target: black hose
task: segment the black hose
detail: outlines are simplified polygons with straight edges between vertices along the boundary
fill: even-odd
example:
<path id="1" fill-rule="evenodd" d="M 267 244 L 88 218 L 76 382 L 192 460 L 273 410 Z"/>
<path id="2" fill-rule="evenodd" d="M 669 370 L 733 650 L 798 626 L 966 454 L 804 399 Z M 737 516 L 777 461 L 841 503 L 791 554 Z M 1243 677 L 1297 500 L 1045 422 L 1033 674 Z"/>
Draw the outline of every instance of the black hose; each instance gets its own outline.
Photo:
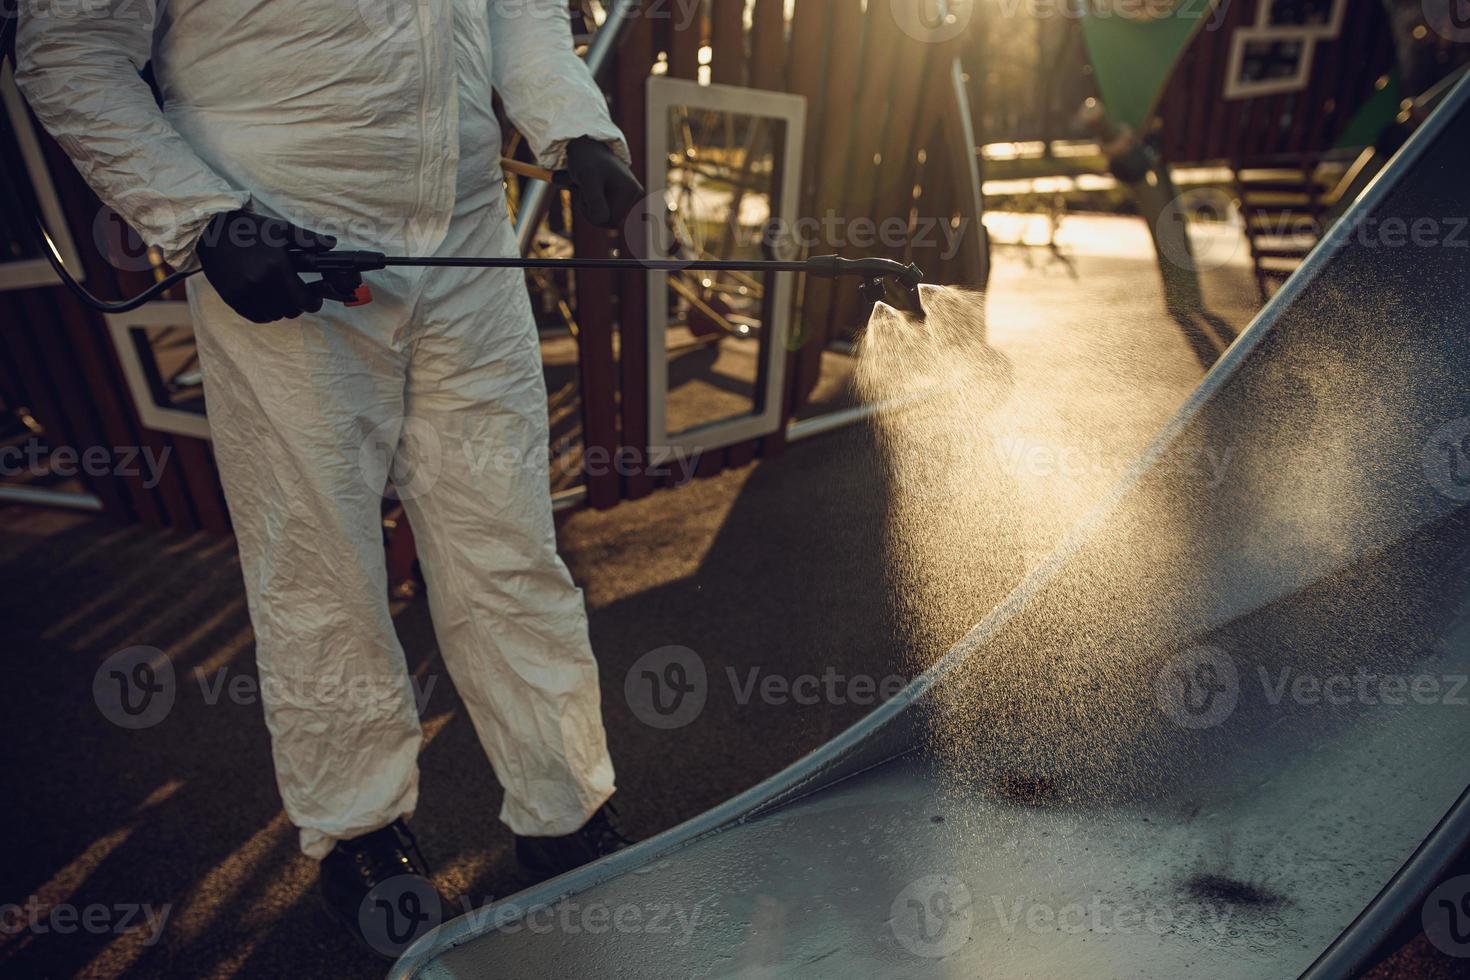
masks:
<path id="1" fill-rule="evenodd" d="M 609 259 L 556 259 L 528 257 L 391 257 L 369 252 L 332 252 L 297 256 L 299 271 L 355 274 L 389 266 L 592 269 L 630 269 L 678 271 L 804 272 L 823 277 L 856 276 L 880 285 L 885 278 L 899 281 L 912 297 L 915 307 L 922 313 L 917 301 L 917 287 L 922 275 L 916 266 L 880 258 L 848 259 L 835 255 L 811 257 L 805 260 L 698 260 L 617 258 Z M 21 207 L 29 207 L 38 245 L 63 285 L 83 304 L 103 314 L 127 313 L 144 305 L 200 271 L 198 267 L 173 273 L 131 298 L 115 301 L 103 300 L 89 293 L 66 269 L 52 241 L 38 208 L 27 198 Z M 13 17 L 0 10 L 0 65 L 6 58 L 15 63 L 13 45 L 18 27 L 18 9 Z"/>
<path id="2" fill-rule="evenodd" d="M 71 275 L 57 253 L 43 218 L 28 196 L 18 191 L 16 197 L 22 207 L 30 210 L 30 220 L 37 245 L 63 285 L 85 305 L 103 314 L 114 314 L 130 312 L 150 302 L 174 286 L 200 271 L 196 268 L 171 274 L 132 298 L 116 301 L 107 301 L 94 296 Z M 16 65 L 14 46 L 20 13 L 17 5 L 15 10 L 0 9 L 0 65 L 8 60 L 14 69 Z M 18 190 L 21 186 L 18 180 L 14 183 Z"/>

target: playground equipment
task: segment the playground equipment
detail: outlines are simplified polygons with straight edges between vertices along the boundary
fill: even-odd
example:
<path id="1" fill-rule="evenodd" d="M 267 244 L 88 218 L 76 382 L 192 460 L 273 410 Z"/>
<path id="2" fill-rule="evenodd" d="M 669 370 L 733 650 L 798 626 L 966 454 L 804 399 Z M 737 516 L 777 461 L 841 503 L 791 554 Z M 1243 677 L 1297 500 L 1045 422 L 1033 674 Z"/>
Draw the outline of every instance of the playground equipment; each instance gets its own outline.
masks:
<path id="1" fill-rule="evenodd" d="M 1446 233 L 1470 207 L 1462 163 L 1470 149 L 1470 84 L 1462 82 L 1285 283 L 1120 483 L 1017 590 L 929 671 L 859 724 L 787 770 L 714 810 L 631 849 L 445 925 L 407 952 L 394 978 L 609 976 L 632 966 L 640 976 L 1014 976 L 1348 977 L 1363 971 L 1410 928 L 1466 952 L 1448 873 L 1470 837 L 1470 732 L 1453 688 L 1470 670 L 1470 339 L 1463 303 L 1470 267 L 1452 241 L 1381 248 L 1372 229 L 1426 218 Z M 680 909 L 693 927 L 676 937 L 650 929 L 527 929 L 565 909 Z M 1225 479 L 1198 463 L 1204 452 L 1232 450 Z"/>

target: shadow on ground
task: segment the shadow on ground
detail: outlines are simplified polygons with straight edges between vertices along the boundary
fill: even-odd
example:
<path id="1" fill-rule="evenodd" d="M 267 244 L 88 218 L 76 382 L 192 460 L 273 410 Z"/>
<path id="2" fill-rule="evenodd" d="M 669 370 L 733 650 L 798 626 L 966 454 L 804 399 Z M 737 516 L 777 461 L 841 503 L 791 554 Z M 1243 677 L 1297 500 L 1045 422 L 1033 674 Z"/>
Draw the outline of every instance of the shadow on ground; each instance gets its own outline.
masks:
<path id="1" fill-rule="evenodd" d="M 314 863 L 300 856 L 275 790 L 267 737 L 254 687 L 253 647 L 232 541 L 115 526 L 91 516 L 0 510 L 0 615 L 8 626 L 0 701 L 7 723 L 4 889 L 0 902 L 81 910 L 90 928 L 40 915 L 35 926 L 10 916 L 0 937 L 0 973 L 19 976 L 376 976 L 386 964 L 358 951 L 317 909 Z M 887 678 L 905 678 L 943 647 L 943 630 L 916 650 L 908 611 L 914 607 L 885 558 L 884 527 L 893 502 L 869 432 L 858 427 L 789 448 L 784 455 L 603 513 L 578 511 L 561 524 L 563 553 L 587 595 L 625 824 L 638 837 L 672 826 L 774 773 L 869 711 Z M 1161 312 L 1131 319 L 1103 316 L 1092 292 L 1061 293 L 1054 279 L 1009 294 L 991 316 L 992 343 L 1014 364 L 1015 400 L 1060 388 L 1089 394 L 1050 421 L 1046 439 L 1101 439 L 1096 465 L 1110 473 L 1126 462 L 1199 377 L 1190 348 Z M 497 820 L 501 795 L 436 652 L 426 604 L 418 599 L 399 611 L 397 626 L 426 699 L 420 811 L 413 825 L 446 893 L 477 905 L 511 891 L 511 838 Z M 623 694 L 629 668 L 647 652 L 670 644 L 690 648 L 705 666 L 705 708 L 685 726 L 670 730 L 644 724 Z M 109 721 L 93 696 L 94 679 L 109 656 L 140 644 L 166 651 L 174 667 L 173 706 L 154 726 L 130 731 Z M 974 621 L 1015 583 L 1046 542 L 991 541 L 988 564 L 953 619 Z M 1131 268 L 1094 278 L 1088 266 L 1082 283 L 1121 310 L 1153 302 Z M 165 918 L 157 942 L 136 915 L 140 905 Z M 1017 496 L 1027 489 L 1002 483 L 976 492 Z M 1123 353 L 1101 360 L 1092 352 L 1114 347 Z"/>

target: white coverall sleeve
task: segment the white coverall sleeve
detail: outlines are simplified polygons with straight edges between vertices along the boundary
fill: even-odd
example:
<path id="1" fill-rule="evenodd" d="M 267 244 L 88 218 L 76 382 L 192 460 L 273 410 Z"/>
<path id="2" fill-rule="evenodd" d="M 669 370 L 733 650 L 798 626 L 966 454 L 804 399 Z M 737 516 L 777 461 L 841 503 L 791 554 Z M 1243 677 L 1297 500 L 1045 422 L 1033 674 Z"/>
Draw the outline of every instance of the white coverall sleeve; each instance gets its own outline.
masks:
<path id="1" fill-rule="evenodd" d="M 612 122 L 604 96 L 585 63 L 574 51 L 567 0 L 524 0 L 508 3 L 501 0 L 487 0 L 490 33 L 493 47 L 493 85 L 502 98 L 508 116 L 526 138 L 541 165 L 555 170 L 565 167 L 567 143 L 585 135 L 605 142 L 627 163 L 631 162 L 623 134 Z"/>
<path id="2" fill-rule="evenodd" d="M 64 8 L 44 0 L 24 0 L 17 36 L 17 83 L 37 117 L 70 157 L 94 192 L 176 268 L 187 262 L 212 215 L 244 207 L 250 196 L 232 186 L 207 166 L 165 118 L 140 72 L 150 58 L 158 0 L 113 0 Z"/>

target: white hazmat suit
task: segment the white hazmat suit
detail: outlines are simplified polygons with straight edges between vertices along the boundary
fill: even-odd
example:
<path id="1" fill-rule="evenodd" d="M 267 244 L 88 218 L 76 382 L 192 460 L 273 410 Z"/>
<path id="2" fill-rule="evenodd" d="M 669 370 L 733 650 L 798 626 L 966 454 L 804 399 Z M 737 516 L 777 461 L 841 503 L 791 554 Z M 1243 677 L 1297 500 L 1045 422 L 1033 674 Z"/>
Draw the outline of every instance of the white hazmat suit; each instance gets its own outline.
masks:
<path id="1" fill-rule="evenodd" d="M 375 303 L 258 326 L 235 314 L 201 276 L 189 283 L 214 445 L 239 544 L 279 788 L 306 854 L 320 859 L 336 841 L 368 833 L 412 812 L 417 797 L 418 713 L 390 615 L 379 517 L 381 493 L 391 473 L 413 522 L 442 656 L 506 793 L 501 818 L 519 835 L 556 836 L 576 831 L 614 790 L 582 597 L 557 554 L 548 488 L 547 407 L 537 339 L 523 274 L 513 270 L 410 270 L 370 274 Z M 186 262 L 212 215 L 244 207 L 339 237 L 342 247 L 446 255 L 515 255 L 504 197 L 492 87 L 544 166 L 561 168 L 568 141 L 589 135 L 628 155 L 598 88 L 573 49 L 565 0 L 111 0 L 78 7 L 27 0 L 18 34 L 19 82 L 35 112 L 102 198 L 176 265 Z M 138 74 L 151 58 L 163 108 Z"/>

